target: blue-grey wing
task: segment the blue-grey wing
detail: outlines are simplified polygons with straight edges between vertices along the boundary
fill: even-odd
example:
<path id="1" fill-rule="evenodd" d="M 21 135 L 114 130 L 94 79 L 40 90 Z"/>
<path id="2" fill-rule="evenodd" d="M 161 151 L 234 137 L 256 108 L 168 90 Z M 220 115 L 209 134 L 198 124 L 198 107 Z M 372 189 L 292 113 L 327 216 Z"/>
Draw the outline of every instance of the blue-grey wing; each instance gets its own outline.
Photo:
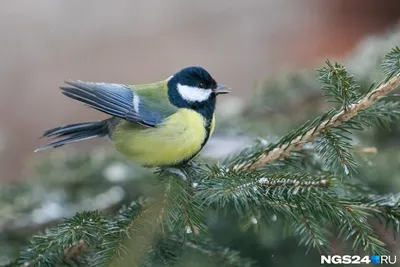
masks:
<path id="1" fill-rule="evenodd" d="M 154 127 L 161 123 L 165 118 L 175 113 L 177 109 L 169 103 L 168 98 L 157 99 L 151 98 L 141 94 L 140 95 L 127 85 L 112 83 L 98 83 L 78 81 L 65 81 L 69 86 L 61 88 L 63 94 L 69 97 L 84 103 L 93 108 L 110 115 L 124 119 L 130 122 L 137 123 L 149 127 Z"/>

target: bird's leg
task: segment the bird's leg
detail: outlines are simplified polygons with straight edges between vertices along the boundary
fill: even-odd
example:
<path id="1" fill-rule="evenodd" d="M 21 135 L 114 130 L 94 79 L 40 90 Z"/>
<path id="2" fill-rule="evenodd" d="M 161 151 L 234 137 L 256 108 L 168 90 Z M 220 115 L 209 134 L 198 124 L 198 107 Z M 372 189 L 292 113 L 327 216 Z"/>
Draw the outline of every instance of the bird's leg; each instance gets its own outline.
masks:
<path id="1" fill-rule="evenodd" d="M 195 169 L 200 167 L 201 166 L 194 161 L 196 160 L 190 160 L 190 161 L 173 166 L 167 167 L 160 167 L 161 171 L 165 171 L 170 173 L 173 174 L 177 175 L 186 181 L 187 180 L 187 176 L 185 172 L 183 170 L 188 167 L 193 168 Z"/>
<path id="2" fill-rule="evenodd" d="M 183 179 L 184 181 L 187 180 L 186 174 L 179 168 L 175 167 L 164 167 L 166 168 L 161 168 L 162 170 L 170 173 L 173 174 L 177 175 Z"/>
<path id="3" fill-rule="evenodd" d="M 197 164 L 195 160 L 192 160 L 188 162 L 187 165 L 193 168 L 199 168 L 200 166 L 201 165 Z"/>

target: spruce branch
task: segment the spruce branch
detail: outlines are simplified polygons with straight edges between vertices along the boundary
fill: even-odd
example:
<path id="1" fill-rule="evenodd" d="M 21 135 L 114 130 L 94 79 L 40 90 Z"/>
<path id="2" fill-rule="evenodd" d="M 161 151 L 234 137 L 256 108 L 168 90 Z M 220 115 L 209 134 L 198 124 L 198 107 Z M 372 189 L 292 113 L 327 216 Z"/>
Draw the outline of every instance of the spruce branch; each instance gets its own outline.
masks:
<path id="1" fill-rule="evenodd" d="M 292 231 L 295 236 L 299 236 L 300 240 L 299 245 L 305 245 L 308 253 L 311 248 L 316 248 L 320 252 L 326 252 L 330 251 L 330 243 L 327 237 L 330 236 L 330 233 L 326 227 L 321 227 L 321 221 L 316 220 L 304 213 L 299 219 L 294 221 L 291 225 Z M 328 221 L 324 221 L 322 225 L 326 225 Z"/>
<path id="2" fill-rule="evenodd" d="M 379 239 L 371 225 L 368 222 L 368 220 L 371 216 L 370 212 L 368 208 L 363 208 L 363 206 L 360 202 L 355 205 L 349 205 L 347 209 L 350 220 L 343 220 L 339 225 L 339 236 L 344 236 L 344 240 L 348 240 L 353 239 L 353 244 L 352 249 L 355 251 L 359 251 L 362 247 L 363 251 L 367 251 L 371 253 L 376 254 L 382 255 L 387 253 L 386 244 Z"/>
<path id="3" fill-rule="evenodd" d="M 327 67 L 318 70 L 319 75 L 318 80 L 320 82 L 322 89 L 325 93 L 325 97 L 329 100 L 341 104 L 342 108 L 346 113 L 350 104 L 355 103 L 359 97 L 359 93 L 357 92 L 358 86 L 355 81 L 353 76 L 349 75 L 345 67 L 338 64 L 339 63 L 332 64 L 328 59 L 326 62 Z"/>
<path id="4" fill-rule="evenodd" d="M 380 223 L 384 223 L 387 228 L 390 226 L 394 236 L 398 235 L 400 231 L 400 194 L 388 194 L 382 195 L 370 194 L 366 197 L 362 197 L 362 202 L 365 207 L 368 207 L 373 214 L 380 222 Z"/>
<path id="5" fill-rule="evenodd" d="M 160 232 L 165 232 L 164 227 L 165 221 L 169 216 L 169 212 L 173 213 L 169 206 L 172 197 L 174 192 L 169 180 L 165 183 L 163 183 L 159 186 L 165 189 L 160 193 L 156 194 L 154 198 L 150 200 L 148 204 L 144 207 L 142 211 L 136 215 L 132 214 L 132 218 L 127 228 L 123 229 L 124 235 L 122 239 L 116 239 L 118 247 L 118 257 L 114 255 L 112 260 L 109 264 L 103 266 L 140 266 L 140 263 L 145 259 L 149 249 L 154 239 L 156 239 Z M 100 260 L 100 262 L 106 262 L 101 260 Z"/>
<path id="6" fill-rule="evenodd" d="M 254 261 L 251 259 L 242 257 L 238 252 L 215 244 L 212 240 L 206 238 L 201 240 L 195 239 L 186 239 L 171 235 L 172 236 L 167 236 L 164 240 L 164 242 L 174 242 L 186 250 L 191 250 L 202 254 L 211 259 L 219 265 L 217 266 L 222 266 L 243 267 L 247 267 L 256 266 Z"/>
<path id="7" fill-rule="evenodd" d="M 126 245 L 127 240 L 132 236 L 131 229 L 133 227 L 139 228 L 137 225 L 141 218 L 143 209 L 146 204 L 146 200 L 142 201 L 132 202 L 129 206 L 125 206 L 121 208 L 121 209 L 115 217 L 115 218 L 108 223 L 108 230 L 103 237 L 103 241 L 99 250 L 94 254 L 92 259 L 93 265 L 99 267 L 103 266 L 105 267 L 110 265 L 111 263 L 119 260 L 119 258 L 127 254 L 128 252 Z"/>
<path id="8" fill-rule="evenodd" d="M 334 188 L 335 181 L 332 176 L 320 175 L 312 175 L 304 173 L 276 173 L 264 176 L 256 172 L 245 174 L 239 172 L 214 169 L 203 181 L 197 188 L 196 197 L 202 200 L 204 204 L 210 206 L 214 205 L 221 208 L 232 205 L 239 214 L 247 214 L 253 205 L 271 205 L 272 209 L 280 208 L 276 204 L 281 200 L 282 207 L 281 208 L 283 212 L 290 212 L 285 206 L 288 198 L 295 198 L 301 196 L 303 192 L 306 195 L 311 192 L 316 192 L 328 188 Z"/>
<path id="9" fill-rule="evenodd" d="M 385 249 L 385 245 L 375 234 L 372 228 L 367 222 L 372 215 L 371 208 L 364 203 L 357 199 L 350 198 L 343 194 L 345 187 L 331 176 L 322 174 L 316 175 L 293 173 L 272 173 L 267 177 L 259 172 L 238 172 L 226 170 L 219 173 L 214 169 L 198 188 L 197 197 L 202 198 L 207 206 L 216 207 L 219 211 L 223 208 L 232 207 L 240 217 L 247 218 L 250 210 L 258 209 L 264 218 L 275 216 L 282 220 L 291 220 L 295 222 L 296 227 L 292 227 L 293 234 L 301 236 L 300 242 L 309 248 L 316 248 L 322 251 L 329 249 L 327 237 L 330 233 L 320 227 L 328 222 L 339 227 L 339 233 L 347 239 L 354 238 L 353 246 L 354 250 L 362 249 L 369 252 L 382 253 Z"/>
<path id="10" fill-rule="evenodd" d="M 183 235 L 189 230 L 194 234 L 197 232 L 205 233 L 205 220 L 204 213 L 198 200 L 194 198 L 193 189 L 191 182 L 191 175 L 194 171 L 183 169 L 189 180 L 183 180 L 182 177 L 169 174 L 164 172 L 160 172 L 157 178 L 156 192 L 152 198 L 140 214 L 131 219 L 131 223 L 124 231 L 128 237 L 123 239 L 117 237 L 114 241 L 120 249 L 119 257 L 115 257 L 109 266 L 119 266 L 125 264 L 138 264 L 145 261 L 153 242 L 160 236 L 170 232 Z M 100 262 L 107 262 L 103 259 L 99 259 Z M 110 248 L 110 245 L 105 245 L 106 248 Z M 115 255 L 115 249 L 111 252 Z"/>
<path id="11" fill-rule="evenodd" d="M 348 133 L 344 131 L 340 129 L 334 129 L 328 132 L 322 134 L 321 138 L 319 138 L 317 144 L 318 144 L 317 148 L 320 156 L 324 162 L 325 169 L 332 171 L 334 173 L 339 173 L 339 169 L 343 171 L 345 175 L 348 175 L 356 170 L 357 164 L 351 150 L 352 150 L 351 138 L 348 137 Z"/>
<path id="12" fill-rule="evenodd" d="M 384 83 L 369 92 L 359 100 L 345 109 L 343 108 L 338 113 L 334 110 L 328 112 L 321 117 L 310 123 L 306 124 L 296 131 L 283 138 L 276 144 L 268 146 L 257 152 L 255 159 L 250 157 L 250 160 L 246 160 L 239 162 L 233 166 L 234 170 L 239 171 L 247 171 L 262 168 L 262 167 L 271 163 L 282 159 L 293 151 L 297 151 L 303 147 L 306 144 L 314 141 L 324 133 L 336 128 L 353 119 L 360 113 L 371 107 L 384 97 L 395 89 L 400 86 L 400 73 L 396 72 L 397 62 L 393 67 L 392 59 L 400 54 L 396 49 L 395 51 L 387 57 L 383 64 L 386 66 L 387 71 L 391 70 L 391 73 L 398 73 Z"/>
<path id="13" fill-rule="evenodd" d="M 394 120 L 400 116 L 400 102 L 388 101 L 381 101 L 376 103 L 376 104 L 365 110 L 360 111 L 358 115 L 353 122 L 351 121 L 346 122 L 344 126 L 349 126 L 359 124 L 369 127 L 373 126 L 374 124 L 386 129 L 390 129 L 390 125 L 392 124 Z"/>
<path id="14" fill-rule="evenodd" d="M 392 51 L 387 54 L 383 63 L 382 64 L 382 70 L 384 74 L 389 79 L 394 76 L 399 74 L 400 72 L 400 47 L 396 46 Z"/>
<path id="15" fill-rule="evenodd" d="M 45 267 L 56 266 L 67 260 L 70 260 L 72 255 L 68 252 L 75 250 L 75 248 L 93 248 L 101 243 L 102 235 L 104 235 L 106 231 L 106 220 L 96 211 L 94 212 L 86 212 L 78 213 L 73 217 L 66 220 L 56 228 L 49 231 L 43 235 L 34 236 L 31 240 L 28 247 L 22 251 L 19 259 L 18 264 L 25 266 L 41 266 Z M 78 249 L 80 254 L 84 250 Z M 72 253 L 76 256 L 79 254 Z"/>

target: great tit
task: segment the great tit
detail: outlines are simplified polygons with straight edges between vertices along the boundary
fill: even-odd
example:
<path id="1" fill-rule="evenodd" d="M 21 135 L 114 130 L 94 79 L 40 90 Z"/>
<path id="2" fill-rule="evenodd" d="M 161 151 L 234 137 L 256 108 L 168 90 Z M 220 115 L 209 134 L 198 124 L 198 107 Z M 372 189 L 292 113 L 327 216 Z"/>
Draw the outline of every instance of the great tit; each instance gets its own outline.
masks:
<path id="1" fill-rule="evenodd" d="M 203 68 L 195 66 L 185 68 L 165 80 L 156 83 L 136 85 L 128 85 L 113 83 L 100 83 L 77 81 L 65 81 L 68 86 L 60 87 L 64 95 L 84 103 L 90 107 L 112 116 L 101 121 L 73 124 L 44 131 L 43 137 L 50 137 L 56 139 L 52 142 L 35 150 L 36 151 L 59 147 L 67 144 L 99 137 L 110 139 L 115 146 L 116 150 L 145 167 L 153 167 L 176 166 L 191 160 L 200 152 L 214 131 L 215 117 L 216 95 L 230 93 L 229 88 L 216 82 L 213 77 Z"/>

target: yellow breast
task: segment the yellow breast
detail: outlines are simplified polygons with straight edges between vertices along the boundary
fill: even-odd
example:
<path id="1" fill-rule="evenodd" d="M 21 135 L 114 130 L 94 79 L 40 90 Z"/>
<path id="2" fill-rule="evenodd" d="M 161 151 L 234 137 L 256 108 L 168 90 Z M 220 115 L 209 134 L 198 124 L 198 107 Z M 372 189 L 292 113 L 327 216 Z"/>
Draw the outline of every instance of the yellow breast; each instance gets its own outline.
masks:
<path id="1" fill-rule="evenodd" d="M 152 167 L 157 166 L 174 165 L 191 158 L 201 150 L 201 146 L 206 138 L 207 133 L 205 127 L 205 122 L 202 116 L 198 113 L 189 109 L 181 109 L 172 115 L 159 126 L 152 128 L 145 128 L 123 121 L 114 131 L 112 138 L 118 151 L 133 159 L 144 166 Z M 212 130 L 214 125 L 214 118 L 211 126 Z"/>

